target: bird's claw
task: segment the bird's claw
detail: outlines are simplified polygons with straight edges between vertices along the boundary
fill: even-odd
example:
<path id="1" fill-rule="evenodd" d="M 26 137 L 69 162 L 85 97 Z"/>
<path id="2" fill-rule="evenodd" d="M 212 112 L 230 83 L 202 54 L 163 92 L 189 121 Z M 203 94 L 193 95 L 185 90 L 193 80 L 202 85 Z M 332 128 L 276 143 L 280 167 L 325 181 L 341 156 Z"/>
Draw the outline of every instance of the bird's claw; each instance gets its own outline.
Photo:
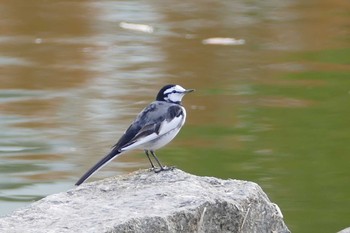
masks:
<path id="1" fill-rule="evenodd" d="M 150 168 L 150 171 L 155 171 L 153 172 L 157 173 L 164 171 L 167 171 L 175 169 L 175 168 L 174 166 L 166 167 L 168 166 L 164 166 L 159 168 L 158 167 L 154 167 Z"/>

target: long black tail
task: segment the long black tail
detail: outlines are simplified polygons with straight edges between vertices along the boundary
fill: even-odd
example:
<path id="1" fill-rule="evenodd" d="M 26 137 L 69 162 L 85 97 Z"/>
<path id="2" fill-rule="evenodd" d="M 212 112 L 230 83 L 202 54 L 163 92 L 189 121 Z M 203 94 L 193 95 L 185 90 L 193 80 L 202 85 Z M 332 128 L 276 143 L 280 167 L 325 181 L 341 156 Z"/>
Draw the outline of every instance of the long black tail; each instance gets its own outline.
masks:
<path id="1" fill-rule="evenodd" d="M 116 148 L 114 148 L 111 152 L 104 157 L 96 164 L 91 168 L 77 181 L 75 185 L 78 186 L 84 182 L 96 172 L 113 159 L 117 157 L 121 152 Z"/>

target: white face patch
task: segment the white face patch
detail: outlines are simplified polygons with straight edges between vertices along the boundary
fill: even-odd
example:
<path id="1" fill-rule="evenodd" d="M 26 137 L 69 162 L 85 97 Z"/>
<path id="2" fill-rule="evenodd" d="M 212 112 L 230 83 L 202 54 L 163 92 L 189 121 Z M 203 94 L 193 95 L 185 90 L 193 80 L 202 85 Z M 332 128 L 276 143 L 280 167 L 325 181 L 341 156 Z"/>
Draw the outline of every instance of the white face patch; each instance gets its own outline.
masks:
<path id="1" fill-rule="evenodd" d="M 172 102 L 181 102 L 182 99 L 185 94 L 186 89 L 178 85 L 176 85 L 164 91 L 164 96 L 167 96 L 164 99 L 168 100 Z"/>
<path id="2" fill-rule="evenodd" d="M 164 94 L 168 94 L 173 92 L 177 92 L 182 93 L 186 91 L 184 88 L 178 85 L 176 85 L 172 87 L 167 89 L 167 90 L 164 91 Z"/>

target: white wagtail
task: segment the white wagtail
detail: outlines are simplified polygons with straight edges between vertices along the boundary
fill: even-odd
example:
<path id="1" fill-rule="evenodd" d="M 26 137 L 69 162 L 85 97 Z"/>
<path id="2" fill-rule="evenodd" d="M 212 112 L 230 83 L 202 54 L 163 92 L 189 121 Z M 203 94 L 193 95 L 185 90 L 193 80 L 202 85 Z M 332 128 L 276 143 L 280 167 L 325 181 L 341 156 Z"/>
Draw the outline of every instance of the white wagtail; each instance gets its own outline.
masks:
<path id="1" fill-rule="evenodd" d="M 185 89 L 178 85 L 166 85 L 158 93 L 155 101 L 153 102 L 140 112 L 136 118 L 118 141 L 113 147 L 112 151 L 104 157 L 81 177 L 76 184 L 78 186 L 86 180 L 101 168 L 113 159 L 117 157 L 124 152 L 135 149 L 144 149 L 152 168 L 156 173 L 164 170 L 168 170 L 169 168 L 162 166 L 155 154 L 154 151 L 168 144 L 178 133 L 185 122 L 186 116 L 186 109 L 181 105 L 181 101 L 185 94 L 194 91 L 193 89 Z M 149 155 L 151 154 L 159 166 L 159 168 L 155 167 Z"/>

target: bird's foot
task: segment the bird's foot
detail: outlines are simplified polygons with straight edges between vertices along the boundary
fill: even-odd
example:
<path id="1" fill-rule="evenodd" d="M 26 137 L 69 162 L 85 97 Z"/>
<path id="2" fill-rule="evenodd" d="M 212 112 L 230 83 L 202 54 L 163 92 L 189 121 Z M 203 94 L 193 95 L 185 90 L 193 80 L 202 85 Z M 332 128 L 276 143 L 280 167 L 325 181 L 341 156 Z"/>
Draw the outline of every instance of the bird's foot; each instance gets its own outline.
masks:
<path id="1" fill-rule="evenodd" d="M 156 173 L 162 172 L 163 171 L 167 171 L 175 169 L 175 168 L 174 166 L 166 167 L 168 166 L 163 166 L 159 168 L 158 167 L 154 167 L 150 168 L 150 170 L 155 172 Z"/>

